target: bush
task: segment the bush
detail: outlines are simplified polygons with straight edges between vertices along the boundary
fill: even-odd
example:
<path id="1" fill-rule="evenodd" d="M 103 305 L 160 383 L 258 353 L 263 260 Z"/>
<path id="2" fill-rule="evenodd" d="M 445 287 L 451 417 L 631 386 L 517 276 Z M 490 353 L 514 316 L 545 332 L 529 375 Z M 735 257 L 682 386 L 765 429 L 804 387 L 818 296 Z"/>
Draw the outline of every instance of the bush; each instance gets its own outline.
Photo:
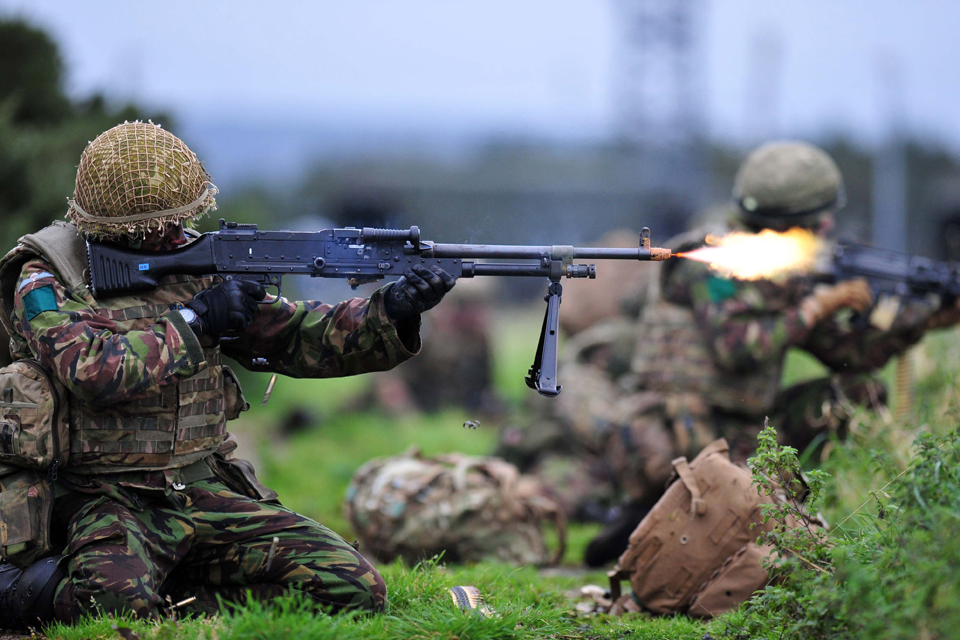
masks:
<path id="1" fill-rule="evenodd" d="M 772 584 L 753 597 L 746 609 L 726 619 L 731 628 L 750 637 L 803 638 L 953 638 L 960 624 L 960 519 L 960 435 L 956 429 L 943 436 L 923 434 L 913 443 L 916 453 L 912 464 L 883 489 L 872 493 L 872 514 L 856 514 L 856 528 L 843 529 L 844 520 L 829 534 L 813 525 L 809 516 L 822 503 L 826 474 L 815 470 L 808 475 L 809 497 L 804 511 L 799 508 L 798 494 L 805 489 L 798 480 L 800 469 L 795 449 L 777 446 L 775 430 L 768 428 L 762 434 L 757 455 L 753 460 L 755 481 L 765 492 L 781 491 L 787 498 L 781 505 L 767 507 L 765 515 L 779 525 L 763 539 L 775 546 L 779 555 L 771 564 Z M 802 525 L 791 530 L 786 525 L 789 517 L 796 518 Z"/>

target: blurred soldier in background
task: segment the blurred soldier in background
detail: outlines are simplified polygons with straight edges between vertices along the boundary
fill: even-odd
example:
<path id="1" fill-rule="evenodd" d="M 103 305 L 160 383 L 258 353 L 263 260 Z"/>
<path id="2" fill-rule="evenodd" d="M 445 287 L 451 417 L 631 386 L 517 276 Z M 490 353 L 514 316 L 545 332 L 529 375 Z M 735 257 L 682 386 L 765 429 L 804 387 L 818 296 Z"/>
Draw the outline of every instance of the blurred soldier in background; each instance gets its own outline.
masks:
<path id="1" fill-rule="evenodd" d="M 720 275 L 704 263 L 674 259 L 662 266 L 659 301 L 644 304 L 632 336 L 627 328 L 608 323 L 611 341 L 580 352 L 578 366 L 601 367 L 613 402 L 589 419 L 566 416 L 560 421 L 567 433 L 576 435 L 585 423 L 591 432 L 588 449 L 601 451 L 616 486 L 628 499 L 620 516 L 587 547 L 587 564 L 598 565 L 621 554 L 630 533 L 661 494 L 675 455 L 692 456 L 717 437 L 725 437 L 731 445 L 731 458 L 743 462 L 752 453 L 765 417 L 778 429 L 783 442 L 802 451 L 831 433 L 843 434 L 855 405 L 879 406 L 887 395 L 881 382 L 867 375 L 917 342 L 928 329 L 956 324 L 960 314 L 955 308 L 941 308 L 940 300 L 904 300 L 884 305 L 886 316 L 860 325 L 852 317 L 871 308 L 873 297 L 867 281 L 855 280 L 819 287 L 804 275 L 775 280 L 741 280 Z M 750 154 L 737 173 L 733 194 L 738 214 L 723 227 L 695 229 L 669 243 L 673 251 L 687 251 L 704 245 L 707 234 L 719 235 L 736 230 L 754 232 L 802 227 L 824 237 L 833 227 L 833 214 L 844 202 L 842 177 L 833 160 L 819 148 L 798 141 L 766 144 Z M 780 383 L 786 351 L 795 346 L 812 354 L 831 370 L 831 376 L 780 389 Z M 628 371 L 615 341 L 634 340 Z"/>
<path id="2" fill-rule="evenodd" d="M 270 370 L 299 377 L 343 376 L 392 368 L 420 351 L 419 315 L 439 302 L 456 281 L 446 272 L 418 267 L 366 299 L 355 298 L 334 306 L 312 301 L 292 302 L 281 297 L 265 305 L 266 292 L 256 283 L 188 276 L 164 278 L 154 292 L 105 299 L 94 296 L 85 283 L 85 238 L 100 238 L 158 253 L 189 243 L 195 235 L 182 225 L 214 208 L 217 190 L 195 155 L 176 137 L 152 124 L 136 122 L 114 127 L 90 143 L 82 155 L 67 224 L 59 223 L 26 237 L 0 264 L 3 322 L 14 339 L 13 357 L 38 361 L 65 390 L 70 433 L 69 451 L 54 483 L 53 528 L 66 536 L 57 546 L 63 554 L 25 566 L 0 565 L 0 627 L 14 628 L 52 619 L 71 621 L 85 614 L 127 612 L 139 617 L 156 617 L 166 602 L 183 603 L 182 613 L 213 613 L 224 602 L 272 598 L 294 590 L 327 610 L 383 611 L 387 592 L 379 573 L 349 544 L 327 528 L 279 505 L 275 494 L 257 481 L 249 464 L 232 458 L 225 422 L 247 408 L 234 374 L 220 362 L 224 354 L 247 366 L 259 358 Z M 27 510 L 4 510 L 3 525 L 27 532 L 32 524 L 9 521 Z M 49 505 L 35 505 L 29 513 L 49 513 Z M 241 336 L 220 346 L 223 333 Z"/>
<path id="3" fill-rule="evenodd" d="M 489 309 L 491 279 L 471 279 L 460 283 L 445 300 L 445 304 L 425 319 L 421 330 L 425 340 L 418 357 L 405 366 L 376 376 L 370 393 L 378 406 L 389 413 L 398 414 L 420 411 L 434 412 L 449 407 L 461 407 L 476 415 L 491 416 L 502 411 L 494 386 L 494 366 Z M 366 394 L 356 404 L 357 408 L 369 409 L 371 397 Z M 435 384 L 442 379 L 443 385 Z"/>

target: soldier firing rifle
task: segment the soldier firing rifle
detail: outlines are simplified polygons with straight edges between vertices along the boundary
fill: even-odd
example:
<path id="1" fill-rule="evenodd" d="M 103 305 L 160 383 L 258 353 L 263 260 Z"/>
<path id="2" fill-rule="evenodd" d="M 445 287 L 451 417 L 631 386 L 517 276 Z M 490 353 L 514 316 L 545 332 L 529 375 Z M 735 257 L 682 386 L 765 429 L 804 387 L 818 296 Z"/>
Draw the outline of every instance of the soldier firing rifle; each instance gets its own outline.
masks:
<path id="1" fill-rule="evenodd" d="M 550 282 L 544 332 L 529 382 L 543 393 L 556 395 L 556 330 L 562 277 L 589 277 L 593 266 L 573 263 L 576 258 L 656 259 L 670 255 L 645 245 L 633 250 L 431 244 L 420 241 L 417 230 L 343 229 L 301 233 L 258 230 L 255 226 L 223 223 L 220 231 L 197 237 L 182 224 L 215 209 L 216 188 L 196 156 L 181 140 L 151 123 L 123 123 L 98 136 L 83 152 L 67 219 L 26 237 L 0 261 L 0 319 L 12 337 L 13 365 L 0 370 L 4 419 L 0 433 L 0 628 L 23 628 L 56 619 L 67 623 L 93 613 L 157 617 L 171 600 L 183 614 L 213 614 L 224 601 L 267 600 L 293 591 L 325 610 L 384 611 L 387 589 L 379 572 L 352 546 L 325 527 L 278 504 L 277 494 L 258 482 L 249 463 L 235 459 L 226 424 L 249 407 L 223 355 L 248 366 L 296 377 L 334 377 L 391 369 L 420 351 L 420 315 L 437 305 L 461 275 L 545 276 Z M 398 275 L 398 279 L 370 295 L 333 305 L 268 296 L 264 285 L 280 288 L 283 273 L 371 280 Z M 524 264 L 475 262 L 475 258 L 531 259 Z M 64 536 L 49 535 L 54 522 Z"/>

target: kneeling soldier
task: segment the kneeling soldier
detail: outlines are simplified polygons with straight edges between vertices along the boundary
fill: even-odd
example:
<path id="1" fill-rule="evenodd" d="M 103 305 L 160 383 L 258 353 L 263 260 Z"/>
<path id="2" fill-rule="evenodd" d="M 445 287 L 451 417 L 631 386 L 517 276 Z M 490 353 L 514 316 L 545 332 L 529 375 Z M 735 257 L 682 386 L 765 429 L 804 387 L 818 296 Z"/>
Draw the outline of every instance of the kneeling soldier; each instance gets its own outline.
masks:
<path id="1" fill-rule="evenodd" d="M 64 387 L 70 434 L 68 456 L 54 485 L 53 528 L 67 531 L 61 556 L 43 559 L 24 568 L 0 564 L 0 627 L 13 628 L 54 619 L 69 622 L 85 614 L 130 612 L 140 617 L 156 617 L 166 602 L 190 602 L 181 612 L 213 613 L 219 601 L 240 602 L 248 595 L 264 600 L 293 590 L 329 610 L 383 611 L 387 592 L 380 574 L 354 548 L 329 529 L 280 505 L 274 493 L 256 481 L 249 463 L 231 459 L 226 423 L 247 408 L 232 370 L 222 364 L 222 356 L 295 377 L 333 377 L 390 369 L 419 352 L 419 314 L 437 304 L 456 281 L 449 273 L 418 268 L 366 299 L 353 299 L 333 306 L 311 301 L 266 300 L 268 294 L 256 283 L 189 276 L 167 277 L 150 293 L 97 299 L 85 284 L 85 238 L 98 238 L 160 253 L 192 241 L 182 224 L 215 208 L 216 188 L 195 155 L 178 138 L 151 123 L 122 124 L 102 134 L 85 149 L 78 170 L 76 190 L 67 215 L 72 224 L 58 223 L 27 237 L 0 262 L 0 316 L 11 334 L 15 359 L 34 358 Z M 226 333 L 240 337 L 220 344 L 219 337 Z"/>

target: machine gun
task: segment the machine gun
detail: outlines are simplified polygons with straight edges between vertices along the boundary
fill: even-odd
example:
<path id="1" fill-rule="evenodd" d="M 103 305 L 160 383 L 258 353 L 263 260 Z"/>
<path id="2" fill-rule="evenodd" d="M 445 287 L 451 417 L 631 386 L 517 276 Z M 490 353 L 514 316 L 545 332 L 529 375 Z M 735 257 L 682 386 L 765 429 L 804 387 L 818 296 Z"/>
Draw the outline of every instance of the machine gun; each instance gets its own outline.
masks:
<path id="1" fill-rule="evenodd" d="M 649 228 L 642 229 L 638 248 L 583 248 L 566 245 L 540 246 L 467 244 L 442 244 L 422 240 L 417 226 L 407 229 L 355 228 L 329 229 L 311 232 L 258 230 L 258 225 L 221 221 L 219 231 L 206 233 L 182 249 L 161 253 L 140 251 L 105 243 L 88 241 L 87 247 L 93 295 L 106 297 L 152 290 L 163 276 L 178 274 L 251 280 L 282 293 L 282 276 L 289 275 L 347 279 L 353 286 L 400 275 L 415 264 L 436 265 L 456 277 L 496 276 L 543 277 L 548 278 L 547 305 L 535 359 L 526 376 L 526 384 L 546 397 L 560 394 L 557 376 L 559 309 L 562 293 L 561 278 L 596 278 L 596 265 L 573 262 L 577 260 L 622 260 L 659 261 L 671 258 L 671 250 L 651 247 Z M 501 260 L 525 260 L 519 263 Z"/>
<path id="2" fill-rule="evenodd" d="M 927 295 L 933 293 L 941 295 L 945 303 L 953 302 L 960 294 L 960 263 L 937 261 L 920 256 L 841 241 L 836 244 L 833 250 L 833 261 L 821 278 L 830 281 L 839 281 L 859 277 L 867 280 L 876 294 L 886 294 L 906 297 Z"/>

